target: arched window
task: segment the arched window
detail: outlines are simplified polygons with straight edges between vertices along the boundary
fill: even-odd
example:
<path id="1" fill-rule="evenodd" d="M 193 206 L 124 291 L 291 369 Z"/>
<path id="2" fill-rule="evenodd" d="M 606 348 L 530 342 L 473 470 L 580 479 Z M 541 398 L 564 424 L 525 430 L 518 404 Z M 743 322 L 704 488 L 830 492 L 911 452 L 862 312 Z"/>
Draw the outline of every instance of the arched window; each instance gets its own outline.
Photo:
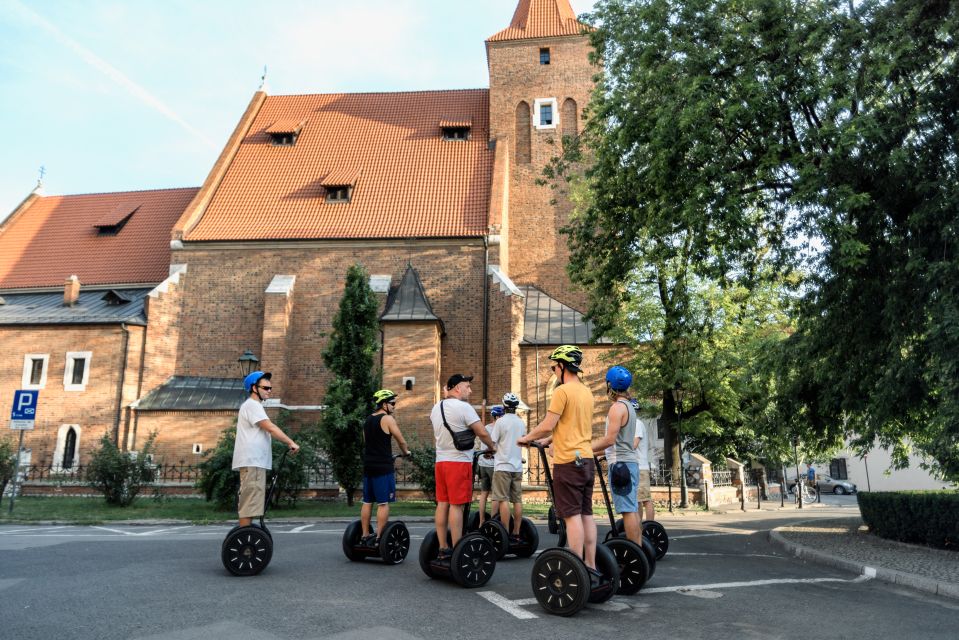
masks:
<path id="1" fill-rule="evenodd" d="M 516 162 L 519 164 L 526 164 L 531 162 L 531 122 L 530 107 L 524 100 L 517 105 L 515 119 L 515 150 Z"/>
<path id="2" fill-rule="evenodd" d="M 74 463 L 76 454 L 77 436 L 76 431 L 71 427 L 67 432 L 65 437 L 62 462 L 61 466 L 65 469 L 72 468 Z"/>
<path id="3" fill-rule="evenodd" d="M 578 118 L 576 101 L 571 98 L 567 98 L 562 105 L 561 116 L 562 136 L 575 137 L 578 135 Z"/>

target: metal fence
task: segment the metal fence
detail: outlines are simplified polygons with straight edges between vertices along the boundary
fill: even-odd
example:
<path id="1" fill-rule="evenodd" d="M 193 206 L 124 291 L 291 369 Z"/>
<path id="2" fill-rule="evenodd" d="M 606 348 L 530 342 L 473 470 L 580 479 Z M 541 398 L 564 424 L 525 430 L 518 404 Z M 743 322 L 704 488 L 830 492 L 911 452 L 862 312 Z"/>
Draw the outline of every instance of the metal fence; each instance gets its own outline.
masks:
<path id="1" fill-rule="evenodd" d="M 715 470 L 712 472 L 713 486 L 717 487 L 724 486 L 732 486 L 732 472 L 728 470 Z"/>

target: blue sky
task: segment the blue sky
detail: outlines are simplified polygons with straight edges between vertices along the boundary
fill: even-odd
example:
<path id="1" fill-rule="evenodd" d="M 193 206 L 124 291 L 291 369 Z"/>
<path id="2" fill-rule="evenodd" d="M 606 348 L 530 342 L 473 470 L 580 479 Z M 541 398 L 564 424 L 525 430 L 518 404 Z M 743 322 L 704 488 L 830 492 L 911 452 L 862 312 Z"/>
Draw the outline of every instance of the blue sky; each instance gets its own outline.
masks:
<path id="1" fill-rule="evenodd" d="M 0 221 L 34 188 L 40 165 L 45 167 L 44 189 L 47 194 L 69 194 L 200 185 L 258 85 L 265 64 L 270 94 L 284 94 L 469 88 L 488 86 L 484 39 L 508 25 L 518 0 L 327 0 L 256 2 L 245 0 L 103 0 L 0 0 L 0 121 L 5 123 L 0 154 Z M 591 10 L 594 0 L 570 0 L 577 14 Z"/>

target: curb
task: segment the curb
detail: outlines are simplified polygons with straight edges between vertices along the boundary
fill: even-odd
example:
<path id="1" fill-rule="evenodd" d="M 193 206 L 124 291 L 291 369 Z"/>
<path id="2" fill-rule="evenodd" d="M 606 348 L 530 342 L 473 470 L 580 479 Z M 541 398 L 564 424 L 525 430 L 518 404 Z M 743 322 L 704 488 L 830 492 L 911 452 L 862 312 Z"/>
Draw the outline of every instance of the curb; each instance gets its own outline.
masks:
<path id="1" fill-rule="evenodd" d="M 779 530 L 784 527 L 777 527 L 769 531 L 769 540 L 784 549 L 795 557 L 847 571 L 860 575 L 944 597 L 959 600 L 959 584 L 941 581 L 933 578 L 877 566 L 875 567 L 807 547 L 787 540 Z M 796 526 L 804 523 L 797 522 L 788 526 Z"/>

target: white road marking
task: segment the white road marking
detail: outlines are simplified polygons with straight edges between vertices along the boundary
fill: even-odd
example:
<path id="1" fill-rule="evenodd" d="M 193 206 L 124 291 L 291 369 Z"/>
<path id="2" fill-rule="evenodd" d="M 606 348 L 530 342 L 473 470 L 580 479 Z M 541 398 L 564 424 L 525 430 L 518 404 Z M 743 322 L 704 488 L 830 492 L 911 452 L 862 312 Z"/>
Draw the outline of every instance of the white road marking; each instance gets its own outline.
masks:
<path id="1" fill-rule="evenodd" d="M 521 601 L 511 601 L 495 592 L 491 591 L 485 591 L 481 592 L 477 592 L 477 594 L 515 617 L 519 619 L 533 619 L 538 618 L 538 616 L 521 608 L 517 604 Z M 532 602 L 536 602 L 535 597 Z"/>
<path id="2" fill-rule="evenodd" d="M 312 524 L 306 524 L 308 525 L 303 525 L 290 530 L 290 533 L 299 533 L 304 531 L 315 525 Z"/>
<path id="3" fill-rule="evenodd" d="M 93 526 L 90 528 L 108 531 L 112 533 L 124 535 L 129 536 L 135 535 L 133 533 L 107 527 L 99 526 Z"/>
<path id="4" fill-rule="evenodd" d="M 731 532 L 713 533 L 693 534 L 673 536 L 669 536 L 670 541 L 682 539 L 722 536 L 729 535 L 753 535 L 754 531 L 745 532 L 741 531 L 729 531 Z"/>
<path id="5" fill-rule="evenodd" d="M 596 603 L 588 604 L 586 608 L 596 609 L 604 611 L 617 612 L 623 611 L 631 608 L 629 604 L 612 599 L 603 603 Z"/>
<path id="6" fill-rule="evenodd" d="M 16 535 L 27 532 L 36 531 L 49 531 L 66 528 L 66 526 L 59 526 L 55 527 L 35 527 L 20 529 L 12 529 L 0 531 L 0 535 Z"/>
<path id="7" fill-rule="evenodd" d="M 148 536 L 167 532 L 180 530 L 190 528 L 194 525 L 185 525 L 183 526 L 175 527 L 156 530 L 146 532 L 134 533 L 132 535 L 144 536 Z"/>
<path id="8" fill-rule="evenodd" d="M 763 580 L 691 585 L 681 585 L 668 587 L 650 588 L 641 589 L 641 594 L 671 593 L 696 590 L 708 590 L 730 588 L 750 587 L 783 584 L 824 583 L 829 582 L 852 583 L 861 582 L 872 578 L 865 576 L 859 576 L 853 579 L 835 578 L 808 578 L 804 579 L 796 578 L 769 579 Z"/>
<path id="9" fill-rule="evenodd" d="M 785 560 L 790 559 L 784 556 L 780 556 L 769 554 L 747 554 L 725 553 L 688 552 L 668 552 L 669 557 L 676 556 L 718 556 L 741 557 L 752 557 L 771 558 Z"/>

